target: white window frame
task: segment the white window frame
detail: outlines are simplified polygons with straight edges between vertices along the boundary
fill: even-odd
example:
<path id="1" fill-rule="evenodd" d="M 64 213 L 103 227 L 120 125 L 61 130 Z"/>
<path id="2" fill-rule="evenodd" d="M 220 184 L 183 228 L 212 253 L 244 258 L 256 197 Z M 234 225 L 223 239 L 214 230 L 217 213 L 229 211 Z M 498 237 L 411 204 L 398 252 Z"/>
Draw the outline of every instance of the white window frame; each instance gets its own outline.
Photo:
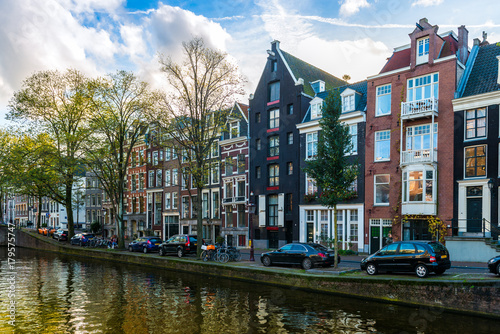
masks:
<path id="1" fill-rule="evenodd" d="M 429 54 L 429 36 L 427 36 L 416 40 L 416 63 L 417 65 L 421 64 L 426 63 L 428 62 Z"/>
<path id="2" fill-rule="evenodd" d="M 350 95 L 343 96 L 342 99 L 342 110 L 343 114 L 345 112 L 354 111 L 355 109 L 355 95 L 353 94 L 348 94 Z"/>
<path id="3" fill-rule="evenodd" d="M 318 133 L 317 131 L 315 132 L 307 133 L 306 136 L 306 160 L 314 159 L 317 157 L 318 151 L 317 153 L 318 139 Z"/>
<path id="4" fill-rule="evenodd" d="M 358 153 L 358 124 L 356 123 L 357 124 L 348 125 L 349 127 L 349 133 L 351 145 L 351 148 L 347 154 L 348 155 L 357 155 Z"/>
<path id="5" fill-rule="evenodd" d="M 319 102 L 317 103 L 311 104 L 311 119 L 315 119 L 323 117 L 322 116 L 322 106 L 323 102 Z"/>
<path id="6" fill-rule="evenodd" d="M 239 137 L 239 121 L 232 121 L 233 122 L 230 122 L 229 131 L 230 139 Z"/>
<path id="7" fill-rule="evenodd" d="M 373 202 L 374 200 L 374 206 L 389 206 L 390 204 L 390 174 L 376 174 L 378 175 L 374 175 L 374 197 Z M 380 185 L 388 185 L 389 189 L 388 191 L 387 202 L 377 202 L 377 186 Z M 387 176 L 388 178 L 388 182 L 378 182 L 377 184 L 377 177 L 384 177 Z"/>
<path id="8" fill-rule="evenodd" d="M 423 150 L 430 150 L 430 147 L 424 147 L 423 143 L 424 143 L 423 139 L 427 134 L 429 137 L 429 146 L 431 141 L 433 142 L 434 149 L 437 149 L 438 133 L 438 123 L 434 123 L 434 139 L 431 138 L 431 127 L 432 123 L 426 123 L 428 124 L 423 124 L 412 126 L 407 127 L 406 136 L 406 151 Z M 419 148 L 415 147 L 415 138 L 422 137 L 421 142 L 421 147 Z M 428 126 L 428 133 L 427 131 Z"/>
<path id="9" fill-rule="evenodd" d="M 374 161 L 377 162 L 386 161 L 390 161 L 390 156 L 391 146 L 390 139 L 391 135 L 390 130 L 384 130 L 380 131 L 376 131 L 375 134 L 375 142 L 374 157 Z M 379 149 L 378 146 L 383 143 L 387 142 L 388 140 L 389 152 L 388 157 L 377 157 Z"/>
<path id="10" fill-rule="evenodd" d="M 165 187 L 170 187 L 171 185 L 171 171 L 167 169 L 166 171 L 165 169 Z"/>
<path id="11" fill-rule="evenodd" d="M 425 168 L 412 168 L 404 171 L 402 175 L 403 186 L 402 195 L 403 197 L 401 202 L 409 204 L 428 203 L 435 203 L 437 194 L 436 193 L 436 172 L 433 168 L 429 167 L 429 168 L 423 167 Z M 418 201 L 413 200 L 412 202 L 410 199 L 410 184 L 413 182 L 422 182 L 422 200 Z M 415 179 L 411 180 L 409 174 L 413 172 L 421 172 L 422 174 L 421 179 Z M 427 200 L 426 196 L 427 190 L 427 184 L 430 180 L 432 190 L 431 199 Z M 427 172 L 432 172 L 432 178 L 428 178 Z"/>
<path id="12" fill-rule="evenodd" d="M 436 72 L 428 74 L 422 76 L 411 78 L 407 80 L 407 102 L 421 101 L 427 99 L 433 98 L 438 99 L 439 97 L 439 72 Z M 425 96 L 426 91 L 426 87 L 429 87 L 430 96 Z M 420 90 L 421 95 L 419 96 L 417 95 Z"/>
<path id="13" fill-rule="evenodd" d="M 165 193 L 165 209 L 171 209 L 171 193 Z"/>
<path id="14" fill-rule="evenodd" d="M 464 137 L 466 141 L 481 139 L 487 138 L 488 118 L 488 112 L 486 107 L 471 109 L 465 111 L 465 115 Z M 478 120 L 483 118 L 485 123 L 484 126 L 484 135 L 480 136 L 477 135 L 478 130 Z M 477 113 L 480 111 L 484 111 L 484 117 L 477 118 Z M 468 135 L 469 131 L 474 131 L 474 136 L 469 137 Z M 474 117 L 468 119 L 470 112 L 474 112 Z M 471 124 L 472 120 L 474 122 L 474 126 L 468 129 L 468 124 Z M 482 126 L 479 128 L 483 128 Z"/>
<path id="15" fill-rule="evenodd" d="M 392 100 L 392 88 L 391 84 L 385 84 L 376 87 L 376 107 L 375 116 L 384 116 L 389 115 L 391 114 Z M 387 111 L 380 111 L 379 108 L 379 98 L 382 99 L 386 97 L 387 96 L 389 96 L 389 110 Z"/>
<path id="16" fill-rule="evenodd" d="M 315 180 L 306 173 L 305 176 L 305 194 L 307 195 L 311 195 L 315 193 L 317 193 L 318 188 L 317 187 Z"/>

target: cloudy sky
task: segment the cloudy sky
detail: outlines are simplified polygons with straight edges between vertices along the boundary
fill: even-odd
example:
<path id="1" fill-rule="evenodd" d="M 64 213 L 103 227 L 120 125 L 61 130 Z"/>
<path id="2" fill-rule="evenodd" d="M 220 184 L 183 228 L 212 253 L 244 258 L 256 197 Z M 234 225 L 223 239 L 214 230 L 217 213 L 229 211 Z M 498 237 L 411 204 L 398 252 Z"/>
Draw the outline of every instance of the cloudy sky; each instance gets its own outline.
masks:
<path id="1" fill-rule="evenodd" d="M 264 67 L 270 42 L 277 39 L 282 49 L 339 77 L 348 73 L 354 82 L 378 73 L 394 48 L 409 43 L 408 35 L 421 17 L 428 17 L 429 23 L 439 25 L 440 33 L 455 29 L 464 23 L 469 31 L 469 45 L 486 30 L 490 42 L 500 42 L 500 1 L 442 0 L 218 0 L 162 0 L 0 0 L 0 107 L 0 124 L 6 124 L 5 117 L 9 100 L 27 76 L 39 70 L 76 68 L 90 75 L 102 75 L 123 69 L 133 71 L 143 79 L 158 87 L 162 82 L 157 59 L 159 53 L 179 57 L 181 53 L 181 42 L 201 35 L 209 45 L 227 52 L 238 64 L 243 75 L 248 78 L 247 95 L 253 91 Z"/>

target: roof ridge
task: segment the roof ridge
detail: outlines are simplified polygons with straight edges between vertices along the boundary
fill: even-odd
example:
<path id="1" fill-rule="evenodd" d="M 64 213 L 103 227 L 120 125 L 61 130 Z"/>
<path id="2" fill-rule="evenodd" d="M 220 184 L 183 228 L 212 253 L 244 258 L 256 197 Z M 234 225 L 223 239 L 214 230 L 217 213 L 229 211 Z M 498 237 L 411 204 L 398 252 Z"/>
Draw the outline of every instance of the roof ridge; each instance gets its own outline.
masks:
<path id="1" fill-rule="evenodd" d="M 280 49 L 280 51 L 287 55 L 296 59 L 311 67 L 312 67 L 326 74 L 339 80 L 343 81 L 343 80 L 328 72 L 314 65 L 313 65 L 306 61 L 302 60 L 302 59 L 295 56 L 290 53 Z"/>

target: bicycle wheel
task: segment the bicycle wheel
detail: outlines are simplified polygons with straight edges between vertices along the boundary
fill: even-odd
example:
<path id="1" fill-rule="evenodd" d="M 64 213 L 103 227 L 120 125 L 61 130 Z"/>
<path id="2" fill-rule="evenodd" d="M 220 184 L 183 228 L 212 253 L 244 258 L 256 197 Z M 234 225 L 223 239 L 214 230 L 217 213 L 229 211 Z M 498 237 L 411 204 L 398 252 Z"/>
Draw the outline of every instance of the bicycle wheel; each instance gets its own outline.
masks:
<path id="1" fill-rule="evenodd" d="M 206 250 L 203 250 L 201 254 L 200 255 L 200 259 L 204 261 L 207 261 L 207 257 L 208 255 Z"/>
<path id="2" fill-rule="evenodd" d="M 229 254 L 225 253 L 224 253 L 220 255 L 219 262 L 223 263 L 227 263 L 229 260 Z"/>
<path id="3" fill-rule="evenodd" d="M 238 262 L 241 261 L 242 255 L 240 251 L 238 250 L 236 250 L 234 260 Z"/>

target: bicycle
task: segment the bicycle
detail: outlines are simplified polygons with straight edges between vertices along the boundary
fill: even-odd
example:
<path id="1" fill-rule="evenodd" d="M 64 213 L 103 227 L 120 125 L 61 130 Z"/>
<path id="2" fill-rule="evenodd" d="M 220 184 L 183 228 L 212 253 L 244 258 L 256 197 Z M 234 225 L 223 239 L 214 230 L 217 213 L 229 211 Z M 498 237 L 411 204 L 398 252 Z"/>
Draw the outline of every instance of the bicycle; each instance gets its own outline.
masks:
<path id="1" fill-rule="evenodd" d="M 212 260 L 213 262 L 216 258 L 216 254 L 217 254 L 216 250 L 215 245 L 204 245 L 203 244 L 202 249 L 204 249 L 201 254 L 200 257 L 204 262 Z"/>

